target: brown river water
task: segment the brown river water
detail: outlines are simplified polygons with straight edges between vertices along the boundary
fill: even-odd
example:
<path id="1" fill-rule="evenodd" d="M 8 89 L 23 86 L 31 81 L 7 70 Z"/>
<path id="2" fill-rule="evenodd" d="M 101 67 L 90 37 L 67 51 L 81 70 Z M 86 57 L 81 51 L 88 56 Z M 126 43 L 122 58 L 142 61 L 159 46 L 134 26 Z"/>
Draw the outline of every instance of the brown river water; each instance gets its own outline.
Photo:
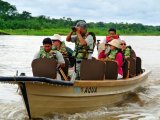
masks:
<path id="1" fill-rule="evenodd" d="M 142 58 L 142 64 L 143 68 L 148 69 L 152 71 L 146 83 L 146 87 L 145 87 L 138 93 L 134 93 L 129 96 L 129 99 L 125 100 L 121 105 L 112 107 L 103 107 L 98 109 L 94 111 L 90 111 L 83 113 L 76 113 L 72 115 L 68 114 L 60 114 L 56 113 L 49 117 L 44 117 L 41 119 L 48 120 L 106 120 L 160 120 L 160 36 L 121 36 L 121 40 L 122 39 L 126 40 L 127 44 L 131 45 L 134 50 L 135 50 L 136 54 Z M 27 76 L 32 76 L 31 67 L 31 63 L 34 55 L 39 49 L 39 45 L 41 47 L 44 36 L 14 36 L 0 35 L 0 76 L 12 76 L 16 75 L 16 71 L 18 70 L 18 75 L 22 72 L 26 73 Z M 26 113 L 22 98 L 17 92 L 17 85 L 4 83 L 0 83 L 0 120 L 24 120 L 28 119 L 27 113 Z M 67 46 L 74 48 L 74 44 L 70 43 L 66 43 Z M 105 36 L 98 36 L 97 39 L 103 40 Z M 98 55 L 95 47 L 94 57 Z M 65 40 L 65 36 L 62 36 L 63 40 Z"/>

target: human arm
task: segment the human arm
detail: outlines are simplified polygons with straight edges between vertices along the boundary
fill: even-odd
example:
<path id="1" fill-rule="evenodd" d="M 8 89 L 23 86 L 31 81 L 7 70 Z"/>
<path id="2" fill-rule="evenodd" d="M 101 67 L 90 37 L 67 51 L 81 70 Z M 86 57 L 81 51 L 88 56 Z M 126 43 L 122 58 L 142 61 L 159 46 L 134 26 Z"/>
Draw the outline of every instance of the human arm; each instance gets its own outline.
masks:
<path id="1" fill-rule="evenodd" d="M 56 57 L 58 61 L 58 64 L 62 65 L 60 66 L 63 67 L 65 66 L 65 62 L 62 54 L 58 51 L 56 51 Z"/>
<path id="2" fill-rule="evenodd" d="M 87 44 L 87 43 L 83 37 L 82 36 L 80 32 L 80 29 L 82 28 L 78 27 L 77 26 L 76 32 L 77 38 L 78 36 L 79 42 L 82 44 L 80 45 L 86 46 Z"/>
<path id="3" fill-rule="evenodd" d="M 67 35 L 66 40 L 66 41 L 70 42 L 71 41 L 71 37 L 73 33 L 73 31 L 72 31 Z"/>
<path id="4" fill-rule="evenodd" d="M 123 58 L 122 53 L 117 53 L 115 60 L 117 62 L 118 66 L 118 67 L 122 67 L 123 63 Z"/>
<path id="5" fill-rule="evenodd" d="M 106 36 L 102 41 L 102 43 L 106 44 Z"/>
<path id="6" fill-rule="evenodd" d="M 98 59 L 105 59 L 106 58 L 105 51 L 104 49 L 103 51 L 101 51 L 98 57 Z"/>

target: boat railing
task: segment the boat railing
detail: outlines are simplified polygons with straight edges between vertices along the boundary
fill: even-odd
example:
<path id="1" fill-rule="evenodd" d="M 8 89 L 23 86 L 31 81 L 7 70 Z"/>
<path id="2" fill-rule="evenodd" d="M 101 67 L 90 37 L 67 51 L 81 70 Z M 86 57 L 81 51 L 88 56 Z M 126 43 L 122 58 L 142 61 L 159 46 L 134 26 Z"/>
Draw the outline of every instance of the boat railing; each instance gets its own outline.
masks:
<path id="1" fill-rule="evenodd" d="M 25 82 L 38 83 L 42 83 L 43 84 L 44 83 L 57 85 L 68 86 L 73 86 L 74 81 L 66 81 L 49 78 L 43 77 L 35 77 L 21 76 L 6 77 L 2 76 L 4 77 L 0 77 L 0 82 L 5 82 L 13 84 L 16 84 L 24 82 L 27 83 Z"/>

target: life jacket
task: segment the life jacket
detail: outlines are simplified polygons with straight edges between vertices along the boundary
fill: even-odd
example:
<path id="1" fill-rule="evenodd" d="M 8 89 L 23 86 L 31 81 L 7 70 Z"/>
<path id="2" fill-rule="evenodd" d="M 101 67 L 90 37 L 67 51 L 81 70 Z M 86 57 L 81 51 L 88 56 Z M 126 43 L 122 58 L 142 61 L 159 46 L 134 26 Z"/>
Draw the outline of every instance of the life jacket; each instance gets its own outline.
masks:
<path id="1" fill-rule="evenodd" d="M 132 46 L 126 46 L 126 49 L 123 51 L 122 52 L 125 58 L 123 64 L 123 68 L 124 74 L 123 78 L 126 78 L 128 73 L 129 70 L 129 77 L 133 77 L 136 76 L 136 64 L 137 60 L 136 55 L 134 51 L 131 47 Z M 129 65 L 128 63 L 129 61 Z"/>
<path id="2" fill-rule="evenodd" d="M 93 53 L 95 45 L 95 41 L 93 44 L 93 48 L 91 49 L 90 50 L 89 46 L 83 46 L 80 42 L 77 36 L 77 39 L 75 43 L 75 49 L 72 55 L 74 57 L 78 59 L 88 59 L 88 57 L 89 53 Z M 89 35 L 91 34 L 87 34 L 87 35 L 82 38 L 84 39 Z"/>
<path id="3" fill-rule="evenodd" d="M 123 75 L 123 71 L 122 67 L 124 62 L 124 58 L 122 53 L 117 49 L 113 49 L 115 50 L 112 50 L 108 53 L 107 60 L 115 60 L 116 62 L 116 58 L 117 54 L 121 53 L 122 55 L 122 62 L 118 61 L 117 60 L 118 64 L 118 73 L 122 75 Z"/>
<path id="4" fill-rule="evenodd" d="M 131 58 L 136 59 L 136 56 L 135 51 L 130 47 L 132 46 L 128 46 L 127 45 L 126 50 L 122 51 L 123 55 L 126 57 L 127 57 Z"/>
<path id="5" fill-rule="evenodd" d="M 42 45 L 40 48 L 40 53 L 39 54 L 40 58 L 52 58 L 57 59 L 56 56 L 56 50 L 53 49 L 49 52 L 45 52 L 44 47 Z"/>
<path id="6" fill-rule="evenodd" d="M 62 42 L 59 50 L 57 50 L 57 47 L 53 46 L 53 50 L 56 50 L 60 52 L 60 54 L 61 52 L 64 57 L 68 57 L 68 55 L 65 44 L 66 43 Z"/>
<path id="7" fill-rule="evenodd" d="M 106 43 L 110 42 L 111 40 L 111 36 L 106 36 Z M 119 35 L 114 35 L 116 36 L 113 36 L 114 39 L 119 39 Z"/>
<path id="8" fill-rule="evenodd" d="M 123 63 L 125 62 L 125 57 L 122 51 L 120 51 L 117 49 L 113 50 L 112 51 L 110 50 L 107 57 L 105 57 L 109 60 L 115 60 L 116 56 L 119 52 L 122 53 Z M 123 65 L 122 64 L 122 66 L 123 66 Z"/>
<path id="9" fill-rule="evenodd" d="M 126 47 L 126 49 L 122 51 L 123 55 L 126 57 L 130 58 L 131 53 L 131 49 L 128 47 Z"/>
<path id="10" fill-rule="evenodd" d="M 107 58 L 109 60 L 115 60 L 116 56 L 119 51 L 116 49 L 112 50 L 111 50 L 108 55 Z"/>

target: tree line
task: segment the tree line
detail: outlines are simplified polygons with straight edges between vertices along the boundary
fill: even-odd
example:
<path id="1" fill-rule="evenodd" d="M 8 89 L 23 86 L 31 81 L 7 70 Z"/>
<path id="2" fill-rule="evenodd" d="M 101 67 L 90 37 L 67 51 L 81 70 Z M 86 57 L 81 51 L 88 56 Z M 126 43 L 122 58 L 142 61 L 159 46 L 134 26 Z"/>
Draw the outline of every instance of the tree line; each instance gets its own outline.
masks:
<path id="1" fill-rule="evenodd" d="M 70 29 L 72 25 L 73 26 L 74 26 L 78 20 L 73 20 L 70 18 L 65 18 L 65 17 L 58 19 L 47 17 L 43 15 L 37 16 L 36 17 L 31 14 L 30 12 L 24 11 L 21 13 L 18 12 L 16 6 L 10 4 L 10 3 L 0 0 L 0 30 L 4 30 L 4 31 L 8 29 L 16 30 L 19 29 L 30 29 L 34 30 L 53 29 L 66 29 L 66 28 Z M 102 35 L 107 34 L 107 30 L 110 28 L 115 28 L 117 29 L 119 34 L 134 35 L 138 34 L 159 35 L 160 33 L 160 26 L 142 25 L 144 24 L 138 23 L 132 23 L 134 24 L 126 23 L 115 23 L 109 22 L 111 23 L 99 22 L 89 22 L 91 23 L 87 23 L 88 28 L 93 31 L 97 33 L 98 35 Z"/>

